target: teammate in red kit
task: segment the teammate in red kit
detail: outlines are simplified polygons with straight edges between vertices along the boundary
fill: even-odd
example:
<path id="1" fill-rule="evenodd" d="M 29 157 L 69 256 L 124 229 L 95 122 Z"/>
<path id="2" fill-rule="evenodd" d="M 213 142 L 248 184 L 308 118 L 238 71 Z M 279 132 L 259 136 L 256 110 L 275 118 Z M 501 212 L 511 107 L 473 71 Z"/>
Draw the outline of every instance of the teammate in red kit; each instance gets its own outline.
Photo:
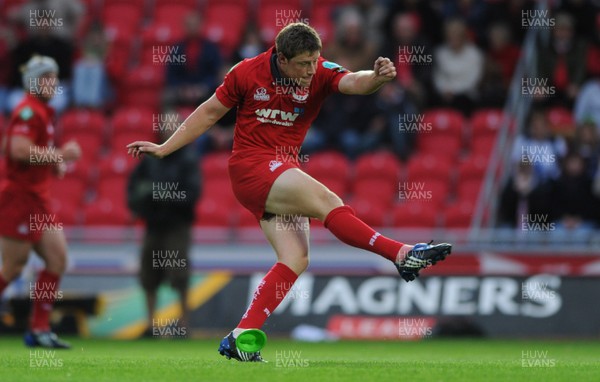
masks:
<path id="1" fill-rule="evenodd" d="M 10 282 L 18 277 L 28 260 L 30 251 L 34 250 L 45 263 L 45 269 L 39 273 L 36 283 L 31 287 L 30 294 L 33 304 L 29 330 L 25 336 L 25 344 L 32 347 L 39 346 L 49 348 L 70 348 L 68 344 L 62 341 L 50 330 L 49 319 L 55 299 L 60 296 L 58 289 L 61 276 L 65 269 L 67 245 L 60 223 L 56 222 L 49 206 L 50 202 L 49 192 L 51 177 L 55 175 L 62 176 L 66 168 L 66 162 L 78 159 L 81 151 L 77 142 L 69 142 L 60 148 L 54 147 L 54 128 L 52 122 L 54 112 L 47 104 L 60 89 L 58 85 L 58 66 L 52 58 L 43 56 L 34 56 L 22 68 L 23 75 L 22 79 L 26 94 L 22 102 L 15 108 L 2 141 L 2 148 L 7 158 L 7 174 L 0 188 L 0 247 L 2 255 L 2 268 L 0 272 L 0 295 Z"/>
<path id="2" fill-rule="evenodd" d="M 414 280 L 420 270 L 444 258 L 452 251 L 449 244 L 419 244 L 415 247 L 392 240 L 375 231 L 355 216 L 353 209 L 322 184 L 299 169 L 297 160 L 286 155 L 277 155 L 283 152 L 298 153 L 310 124 L 316 117 L 325 98 L 336 91 L 346 94 L 371 94 L 396 77 L 395 67 L 389 59 L 380 57 L 375 61 L 373 70 L 350 73 L 341 66 L 320 57 L 321 41 L 315 30 L 301 22 L 285 26 L 277 35 L 275 47 L 253 58 L 242 61 L 231 69 L 213 96 L 196 109 L 169 140 L 160 145 L 143 141 L 134 142 L 128 145 L 129 152 L 135 156 L 146 154 L 163 157 L 191 142 L 205 132 L 231 108 L 237 106 L 237 117 L 232 154 L 229 161 L 229 173 L 237 200 L 256 216 L 265 235 L 275 251 L 278 261 L 266 275 L 255 292 L 253 300 L 238 325 L 221 343 L 219 351 L 224 356 L 242 361 L 262 361 L 259 351 L 244 351 L 236 347 L 236 338 L 250 329 L 260 328 L 283 299 L 298 277 L 308 267 L 309 233 L 306 229 L 278 229 L 277 218 L 288 215 L 300 217 L 296 228 L 309 226 L 309 218 L 319 219 L 342 242 L 380 255 L 392 261 L 406 281 Z"/>

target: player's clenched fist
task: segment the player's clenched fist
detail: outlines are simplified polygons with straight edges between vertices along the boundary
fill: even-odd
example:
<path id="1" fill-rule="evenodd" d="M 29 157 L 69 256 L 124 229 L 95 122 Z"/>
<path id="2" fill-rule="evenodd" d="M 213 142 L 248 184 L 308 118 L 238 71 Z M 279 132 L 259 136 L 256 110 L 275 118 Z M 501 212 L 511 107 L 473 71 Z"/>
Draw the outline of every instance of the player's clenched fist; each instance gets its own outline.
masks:
<path id="1" fill-rule="evenodd" d="M 375 62 L 374 66 L 374 70 L 376 77 L 380 78 L 386 82 L 390 81 L 395 78 L 396 74 L 396 70 L 394 64 L 389 58 L 379 57 Z"/>

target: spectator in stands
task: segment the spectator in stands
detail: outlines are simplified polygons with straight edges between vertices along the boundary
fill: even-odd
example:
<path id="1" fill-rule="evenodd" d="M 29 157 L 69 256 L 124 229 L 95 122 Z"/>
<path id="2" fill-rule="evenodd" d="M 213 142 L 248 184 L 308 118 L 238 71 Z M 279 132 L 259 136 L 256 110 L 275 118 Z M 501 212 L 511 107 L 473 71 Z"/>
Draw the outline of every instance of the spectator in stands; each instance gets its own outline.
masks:
<path id="1" fill-rule="evenodd" d="M 260 34 L 256 28 L 253 25 L 248 28 L 244 34 L 243 39 L 241 43 L 237 48 L 233 54 L 232 61 L 234 64 L 243 60 L 243 59 L 255 57 L 257 55 L 263 52 L 266 48 L 263 43 Z"/>
<path id="2" fill-rule="evenodd" d="M 146 297 L 149 324 L 151 328 L 157 304 L 157 289 L 166 278 L 178 293 L 182 314 L 178 324 L 187 331 L 189 320 L 189 310 L 186 303 L 187 299 L 190 270 L 191 265 L 188 256 L 188 252 L 191 241 L 191 226 L 194 219 L 195 205 L 200 193 L 200 177 L 196 156 L 192 148 L 189 146 L 162 159 L 146 156 L 131 174 L 128 186 L 128 204 L 131 210 L 146 223 L 146 230 L 141 252 L 140 278 Z M 166 129 L 161 132 L 162 141 L 167 139 L 176 129 Z"/>
<path id="3" fill-rule="evenodd" d="M 600 77 L 600 12 L 595 14 L 595 27 L 592 33 L 588 35 L 592 37 L 589 42 L 586 67 L 589 76 Z"/>
<path id="4" fill-rule="evenodd" d="M 398 13 L 393 17 L 391 38 L 386 39 L 386 43 L 380 55 L 384 57 L 391 57 L 395 58 L 397 73 L 396 79 L 406 91 L 408 96 L 421 107 L 427 103 L 427 95 L 430 91 L 431 85 L 432 55 L 430 43 L 420 35 L 418 25 L 418 17 L 410 13 Z"/>
<path id="5" fill-rule="evenodd" d="M 574 117 L 577 124 L 582 124 L 587 121 L 593 122 L 600 132 L 600 76 L 591 79 L 584 84 L 576 99 L 574 107 Z"/>
<path id="6" fill-rule="evenodd" d="M 354 9 L 363 16 L 365 23 L 365 30 L 367 34 L 366 38 L 377 46 L 381 46 L 383 39 L 381 28 L 386 14 L 386 9 L 376 0 L 354 0 L 353 4 L 352 4 L 347 7 Z"/>
<path id="7" fill-rule="evenodd" d="M 422 36 L 429 41 L 433 42 L 437 42 L 441 41 L 442 35 L 442 18 L 438 10 L 437 4 L 435 2 L 420 0 L 404 0 L 402 1 L 390 1 L 391 5 L 384 23 L 384 36 L 391 36 L 393 33 L 393 20 L 398 13 L 405 13 L 413 15 L 417 20 L 417 26 L 420 31 Z"/>
<path id="8" fill-rule="evenodd" d="M 83 40 L 80 58 L 75 61 L 73 79 L 73 101 L 74 105 L 79 106 L 97 108 L 101 108 L 105 106 L 110 96 L 110 89 L 106 69 L 104 64 L 107 52 L 107 42 L 104 35 L 103 29 L 98 25 L 94 25 L 90 29 Z"/>
<path id="9" fill-rule="evenodd" d="M 507 24 L 497 23 L 490 26 L 488 30 L 488 48 L 485 59 L 483 78 L 480 85 L 481 102 L 481 106 L 498 108 L 503 106 L 506 100 L 506 96 L 520 52 L 519 48 L 511 42 L 511 33 Z"/>
<path id="10" fill-rule="evenodd" d="M 60 82 L 60 90 L 50 102 L 50 106 L 59 114 L 67 108 L 69 103 L 70 83 L 72 76 L 72 65 L 74 54 L 73 44 L 68 41 L 56 36 L 51 33 L 52 28 L 47 24 L 41 27 L 28 29 L 29 34 L 26 39 L 18 44 L 12 53 L 13 60 L 12 67 L 12 85 L 13 89 L 9 95 L 8 106 L 11 111 L 24 96 L 22 86 L 19 82 L 20 74 L 20 67 L 31 58 L 34 54 L 48 56 L 55 60 L 60 68 L 59 76 Z"/>
<path id="11" fill-rule="evenodd" d="M 576 37 L 574 27 L 575 21 L 569 14 L 563 13 L 558 13 L 555 18 L 555 26 L 552 30 L 552 34 L 548 43 L 540 42 L 538 52 L 538 77 L 542 79 L 548 79 L 550 86 L 554 86 L 557 96 L 552 98 L 556 101 L 572 103 L 578 95 L 581 86 L 585 80 L 586 68 L 585 64 L 586 60 L 587 48 L 585 41 Z"/>
<path id="12" fill-rule="evenodd" d="M 549 182 L 543 182 L 536 173 L 532 164 L 527 162 L 519 162 L 514 174 L 508 181 L 502 192 L 498 212 L 498 218 L 500 226 L 520 228 L 524 216 L 529 215 L 535 215 L 548 214 L 551 208 L 552 202 L 552 190 Z"/>
<path id="13" fill-rule="evenodd" d="M 464 21 L 457 19 L 453 19 L 445 23 L 445 40 L 444 44 L 435 49 L 433 59 L 434 63 L 433 76 L 433 82 L 439 106 L 455 108 L 468 115 L 474 106 L 477 95 L 477 89 L 483 73 L 483 56 L 480 50 L 469 41 Z"/>
<path id="14" fill-rule="evenodd" d="M 49 33 L 52 37 L 60 39 L 69 42 L 73 44 L 81 26 L 82 21 L 86 8 L 84 4 L 78 0 L 29 0 L 9 15 L 9 20 L 29 30 L 37 28 L 45 24 L 50 26 Z"/>
<path id="15" fill-rule="evenodd" d="M 372 66 L 377 51 L 377 47 L 374 42 L 367 39 L 365 20 L 361 14 L 355 9 L 351 8 L 345 8 L 340 13 L 335 26 L 335 38 L 325 49 L 323 56 L 352 71 L 358 71 Z"/>
<path id="16" fill-rule="evenodd" d="M 536 176 L 543 182 L 558 178 L 560 174 L 559 160 L 566 155 L 567 147 L 565 140 L 561 137 L 556 137 L 552 135 L 549 129 L 549 124 L 545 109 L 540 108 L 532 110 L 526 129 L 525 134 L 517 136 L 514 143 L 512 156 L 514 163 L 527 162 L 532 164 Z"/>
<path id="17" fill-rule="evenodd" d="M 202 22 L 199 16 L 195 14 L 190 14 L 184 19 L 185 29 L 185 38 L 177 44 L 178 52 L 182 52 L 186 59 L 184 64 L 178 63 L 172 63 L 167 66 L 166 83 L 166 89 L 163 101 L 166 106 L 185 105 L 191 105 L 195 106 L 207 99 L 216 89 L 221 61 L 221 56 L 218 46 L 202 36 L 201 31 Z"/>
<path id="18" fill-rule="evenodd" d="M 592 179 L 585 172 L 585 159 L 577 153 L 572 153 L 568 154 L 564 159 L 562 173 L 561 177 L 554 182 L 553 187 L 553 214 L 557 223 L 557 230 L 565 230 L 567 235 L 578 234 L 586 235 L 593 227 L 594 219 L 598 219 L 600 215 L 598 200 L 593 197 L 592 190 Z"/>
<path id="19" fill-rule="evenodd" d="M 478 0 L 445 0 L 442 7 L 442 15 L 445 20 L 456 18 L 464 20 L 470 32 L 477 41 L 483 41 L 485 35 L 487 23 L 486 17 L 486 1 Z"/>
<path id="20" fill-rule="evenodd" d="M 577 127 L 574 145 L 574 151 L 580 155 L 584 159 L 586 176 L 593 178 L 598 169 L 598 162 L 600 159 L 600 139 L 597 127 L 592 121 L 588 121 Z"/>

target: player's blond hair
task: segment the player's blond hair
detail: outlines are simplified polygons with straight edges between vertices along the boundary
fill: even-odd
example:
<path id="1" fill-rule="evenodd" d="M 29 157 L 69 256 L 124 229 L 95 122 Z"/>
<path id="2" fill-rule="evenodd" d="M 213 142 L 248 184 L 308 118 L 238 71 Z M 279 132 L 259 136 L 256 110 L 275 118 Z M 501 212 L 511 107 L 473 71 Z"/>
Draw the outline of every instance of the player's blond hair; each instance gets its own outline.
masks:
<path id="1" fill-rule="evenodd" d="M 321 51 L 322 47 L 321 39 L 315 29 L 304 23 L 291 23 L 286 26 L 280 31 L 276 37 L 275 42 L 277 52 L 281 52 L 287 59 L 290 59 L 305 52 L 312 53 L 316 51 Z"/>

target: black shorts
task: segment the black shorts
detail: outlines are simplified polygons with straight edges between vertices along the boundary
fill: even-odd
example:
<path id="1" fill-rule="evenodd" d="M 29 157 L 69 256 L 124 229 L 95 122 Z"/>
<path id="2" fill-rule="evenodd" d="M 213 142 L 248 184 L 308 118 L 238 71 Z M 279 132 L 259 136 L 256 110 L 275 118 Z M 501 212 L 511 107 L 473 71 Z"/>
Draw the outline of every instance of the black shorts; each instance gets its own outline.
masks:
<path id="1" fill-rule="evenodd" d="M 190 270 L 191 265 L 188 258 L 188 252 L 191 241 L 191 234 L 190 227 L 186 225 L 164 232 L 146 232 L 142 248 L 140 274 L 140 279 L 142 287 L 147 291 L 155 291 L 163 281 L 168 280 L 172 287 L 179 291 L 187 289 L 189 284 Z"/>

